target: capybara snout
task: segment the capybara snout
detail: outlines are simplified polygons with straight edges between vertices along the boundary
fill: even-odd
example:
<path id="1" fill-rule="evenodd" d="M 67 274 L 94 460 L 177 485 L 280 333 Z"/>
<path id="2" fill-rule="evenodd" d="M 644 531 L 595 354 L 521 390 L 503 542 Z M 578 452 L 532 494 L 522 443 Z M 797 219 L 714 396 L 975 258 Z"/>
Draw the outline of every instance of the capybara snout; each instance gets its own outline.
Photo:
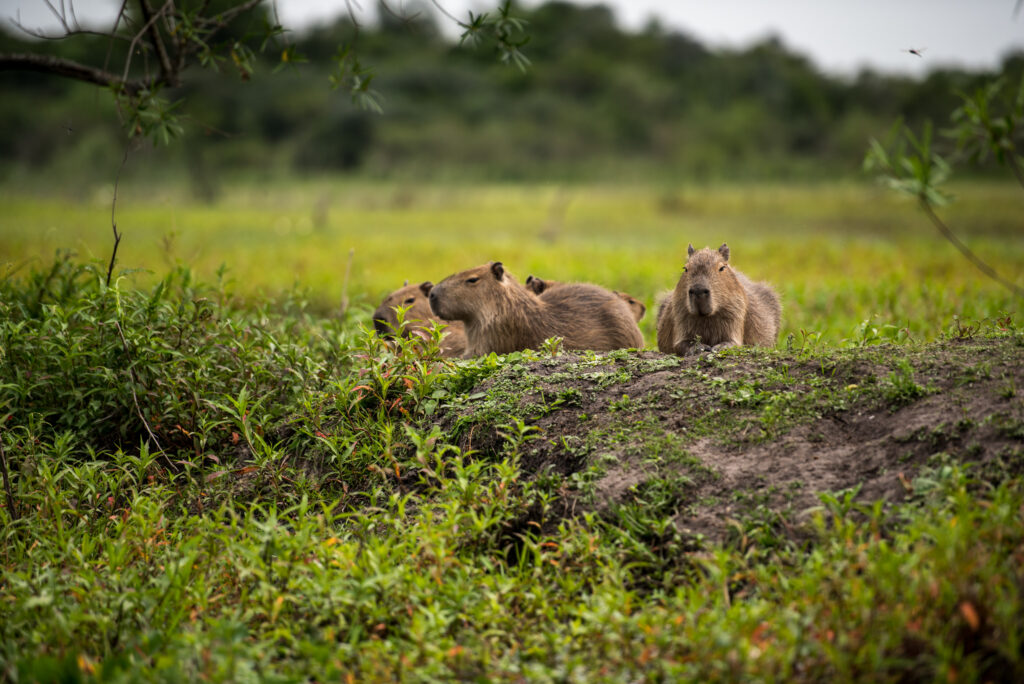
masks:
<path id="1" fill-rule="evenodd" d="M 440 346 L 443 356 L 461 356 L 465 349 L 465 337 L 462 323 L 452 323 L 433 313 L 429 300 L 434 288 L 433 282 L 425 281 L 417 285 L 407 285 L 387 295 L 379 307 L 374 311 L 373 318 L 374 329 L 381 338 L 392 339 L 397 334 L 407 337 L 414 335 L 425 336 L 428 329 L 435 323 L 443 323 L 448 325 L 443 334 Z M 403 311 L 400 322 L 399 311 Z"/>

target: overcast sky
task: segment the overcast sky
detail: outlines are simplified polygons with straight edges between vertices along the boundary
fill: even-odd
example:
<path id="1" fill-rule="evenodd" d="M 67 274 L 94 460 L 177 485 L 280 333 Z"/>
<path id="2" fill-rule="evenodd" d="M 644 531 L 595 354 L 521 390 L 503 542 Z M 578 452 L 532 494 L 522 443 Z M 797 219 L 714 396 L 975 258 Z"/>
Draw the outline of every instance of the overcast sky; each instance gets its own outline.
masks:
<path id="1" fill-rule="evenodd" d="M 664 26 L 686 32 L 710 46 L 742 47 L 770 35 L 780 36 L 788 47 L 809 56 L 821 68 L 832 73 L 853 74 L 865 65 L 882 71 L 920 74 L 935 66 L 948 64 L 987 69 L 996 66 L 1003 55 L 1011 49 L 1024 49 L 1024 9 L 1015 17 L 1015 0 L 605 0 L 625 27 L 638 30 L 656 15 Z M 278 13 L 285 26 L 298 29 L 319 21 L 327 21 L 346 10 L 346 0 L 277 0 Z M 44 0 L 0 0 L 0 18 L 13 18 L 20 9 L 21 22 L 31 27 L 55 27 Z M 82 20 L 112 21 L 120 0 L 75 0 L 76 15 Z M 451 13 L 463 19 L 468 9 L 483 10 L 496 5 L 478 0 L 438 0 Z M 376 0 L 351 1 L 372 14 Z M 393 8 L 416 6 L 408 0 L 388 0 Z M 921 58 L 907 52 L 909 48 L 923 49 Z M 521 4 L 532 6 L 542 3 L 538 0 L 522 0 Z M 449 32 L 457 34 L 457 28 L 448 23 Z M 61 0 L 51 0 L 58 7 Z"/>

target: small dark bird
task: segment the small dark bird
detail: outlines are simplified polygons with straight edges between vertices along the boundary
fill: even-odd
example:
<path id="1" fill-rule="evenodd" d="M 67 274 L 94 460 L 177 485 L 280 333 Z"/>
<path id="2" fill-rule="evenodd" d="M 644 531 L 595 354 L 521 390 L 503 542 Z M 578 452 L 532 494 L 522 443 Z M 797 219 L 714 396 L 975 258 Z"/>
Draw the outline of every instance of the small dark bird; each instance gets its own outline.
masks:
<path id="1" fill-rule="evenodd" d="M 919 57 L 923 57 L 922 53 L 928 48 L 911 48 L 904 50 L 909 53 L 915 55 Z"/>

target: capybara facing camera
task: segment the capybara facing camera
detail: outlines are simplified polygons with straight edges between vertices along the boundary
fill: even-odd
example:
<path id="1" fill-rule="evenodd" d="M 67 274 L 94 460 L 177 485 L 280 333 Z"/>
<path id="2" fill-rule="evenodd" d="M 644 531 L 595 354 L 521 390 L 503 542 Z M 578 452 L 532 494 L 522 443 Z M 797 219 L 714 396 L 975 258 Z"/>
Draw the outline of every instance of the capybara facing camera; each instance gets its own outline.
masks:
<path id="1" fill-rule="evenodd" d="M 781 306 L 778 295 L 768 283 L 751 281 L 729 264 L 730 251 L 727 243 L 714 250 L 707 248 L 695 250 L 691 243 L 688 247 L 688 259 L 675 288 L 659 306 L 657 324 L 658 349 L 665 353 L 684 355 L 701 351 L 744 345 L 772 346 L 776 343 L 781 317 Z"/>

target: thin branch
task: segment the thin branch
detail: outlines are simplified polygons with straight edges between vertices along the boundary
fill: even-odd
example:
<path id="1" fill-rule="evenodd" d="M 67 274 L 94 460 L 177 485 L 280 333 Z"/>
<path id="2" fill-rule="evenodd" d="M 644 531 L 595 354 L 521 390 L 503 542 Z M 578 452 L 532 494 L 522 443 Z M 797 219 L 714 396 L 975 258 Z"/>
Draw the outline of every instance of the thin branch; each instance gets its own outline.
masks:
<path id="1" fill-rule="evenodd" d="M 60 76 L 108 87 L 118 88 L 131 95 L 137 94 L 141 90 L 152 86 L 152 83 L 139 80 L 128 80 L 110 72 L 81 64 L 72 60 L 46 55 L 19 53 L 0 54 L 0 71 L 29 71 Z"/>
<path id="2" fill-rule="evenodd" d="M 8 468 L 7 461 L 4 449 L 2 436 L 0 436 L 0 470 L 2 470 L 3 483 L 10 517 L 12 521 L 18 519 L 18 514 L 10 484 L 8 473 Z"/>
<path id="3" fill-rule="evenodd" d="M 148 434 L 149 439 L 154 443 L 159 451 L 163 453 L 164 451 L 143 414 L 139 403 L 135 389 L 136 384 L 141 384 L 134 370 L 133 362 L 126 339 L 119 321 L 114 321 L 115 326 L 119 334 L 125 353 L 128 358 L 128 370 L 132 383 L 130 387 L 133 398 L 134 405 L 139 418 L 142 422 Z"/>
<path id="4" fill-rule="evenodd" d="M 1003 278 L 990 266 L 973 253 L 967 245 L 960 241 L 957 237 L 933 210 L 929 202 L 923 198 L 919 198 L 919 204 L 924 212 L 944 237 L 956 247 L 964 257 L 970 261 L 986 275 L 999 283 L 1020 297 L 1024 297 L 1024 289 Z"/>
<path id="5" fill-rule="evenodd" d="M 263 0 L 247 0 L 247 2 L 229 9 L 219 14 L 201 21 L 199 25 L 203 27 L 213 26 L 219 29 L 227 27 L 234 18 L 236 16 L 254 8 L 263 2 Z"/>
<path id="6" fill-rule="evenodd" d="M 157 25 L 155 23 L 155 19 L 162 15 L 171 3 L 172 0 L 166 2 L 158 15 L 154 15 L 147 0 L 139 0 L 139 5 L 146 24 L 150 42 L 153 46 L 160 62 L 163 80 L 172 86 L 179 85 L 176 72 L 172 71 L 172 66 Z"/>
<path id="7" fill-rule="evenodd" d="M 469 25 L 460 20 L 452 14 L 437 0 L 431 0 L 434 7 L 450 20 L 458 25 L 459 27 L 464 29 L 469 28 Z"/>
<path id="8" fill-rule="evenodd" d="M 114 238 L 114 244 L 108 268 L 106 279 L 106 286 L 109 287 L 119 244 L 122 236 L 117 229 L 115 217 L 117 193 L 120 175 L 127 161 L 129 150 L 127 146 L 126 147 L 122 162 L 118 170 L 115 180 L 111 213 L 111 220 Z"/>
<path id="9" fill-rule="evenodd" d="M 113 40 L 116 36 L 126 40 L 128 39 L 117 35 L 117 29 L 125 15 L 128 0 L 122 0 L 122 2 L 118 12 L 115 18 L 114 24 L 109 33 L 111 39 L 109 43 L 106 55 L 104 60 L 104 64 L 103 68 L 106 69 L 109 64 L 113 48 Z"/>
<path id="10" fill-rule="evenodd" d="M 132 39 L 128 49 L 128 53 L 125 64 L 122 81 L 127 81 L 129 71 L 133 54 L 138 41 L 142 36 L 171 3 L 173 0 L 167 0 L 157 13 L 150 18 L 139 30 Z M 155 84 L 161 81 L 154 79 L 149 82 Z"/>
<path id="11" fill-rule="evenodd" d="M 27 27 L 18 19 L 12 19 L 11 24 L 24 33 L 34 38 L 50 41 L 60 41 L 72 36 L 79 35 L 91 35 L 105 37 L 116 38 L 128 41 L 127 37 L 117 35 L 101 31 L 79 28 L 66 30 L 62 35 L 50 35 L 36 29 L 31 29 Z"/>

